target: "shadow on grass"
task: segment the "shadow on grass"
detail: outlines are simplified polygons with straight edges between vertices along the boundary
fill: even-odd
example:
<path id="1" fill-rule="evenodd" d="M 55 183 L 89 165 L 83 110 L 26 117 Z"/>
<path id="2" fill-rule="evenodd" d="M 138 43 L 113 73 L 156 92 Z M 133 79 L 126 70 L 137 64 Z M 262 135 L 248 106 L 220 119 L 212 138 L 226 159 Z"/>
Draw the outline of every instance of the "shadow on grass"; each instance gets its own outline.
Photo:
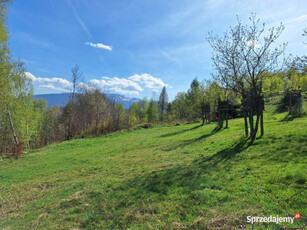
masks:
<path id="1" fill-rule="evenodd" d="M 180 141 L 176 144 L 169 146 L 162 150 L 166 151 L 170 151 L 175 150 L 179 148 L 183 148 L 184 147 L 192 144 L 196 142 L 202 141 L 208 137 L 209 137 L 223 130 L 223 128 L 217 127 L 216 127 L 210 132 L 212 133 L 202 135 L 202 136 L 196 138 L 185 140 Z M 203 124 L 199 125 L 198 125 L 189 129 L 183 130 L 176 132 L 172 133 L 168 133 L 160 136 L 161 137 L 167 137 L 181 134 L 182 133 L 194 130 L 204 125 L 201 125 Z"/>
<path id="2" fill-rule="evenodd" d="M 224 149 L 209 157 L 200 156 L 191 163 L 187 165 L 179 165 L 176 167 L 154 172 L 150 174 L 145 175 L 135 178 L 128 182 L 131 187 L 135 187 L 136 185 L 143 190 L 148 192 L 152 192 L 166 194 L 169 187 L 184 187 L 186 192 L 189 193 L 195 190 L 198 190 L 206 188 L 214 190 L 223 190 L 223 185 L 216 181 L 210 179 L 205 181 L 207 182 L 201 184 L 202 178 L 212 174 L 212 173 L 221 170 L 215 165 L 222 161 L 228 160 L 233 157 L 237 154 L 250 147 L 252 145 L 248 139 L 242 139 L 229 148 Z M 189 144 L 197 140 L 200 140 L 211 135 L 205 135 L 196 139 L 190 140 L 183 144 Z M 234 167 L 230 162 L 225 164 L 225 167 Z"/>
<path id="3" fill-rule="evenodd" d="M 224 149 L 220 151 L 206 159 L 206 161 L 210 161 L 214 160 L 214 164 L 216 164 L 221 161 L 229 159 L 233 157 L 237 154 L 242 152 L 244 150 L 249 148 L 252 144 L 252 143 L 249 139 L 245 138 L 242 138 L 242 139 L 229 148 Z"/>
<path id="4" fill-rule="evenodd" d="M 106 194 L 106 188 L 87 194 L 90 200 L 86 202 L 92 206 L 87 218 L 82 224 L 82 228 L 94 229 L 104 223 L 111 223 L 112 225 L 102 226 L 107 229 L 110 228 L 123 229 L 130 227 L 130 223 L 135 224 L 139 224 L 146 223 L 147 219 L 140 219 L 140 217 L 148 217 L 151 222 L 154 218 L 170 214 L 181 220 L 182 224 L 186 225 L 187 229 L 214 229 L 207 222 L 199 226 L 190 225 L 191 215 L 202 214 L 196 207 L 206 207 L 209 209 L 214 209 L 218 206 L 223 207 L 223 205 L 232 205 L 231 200 L 240 199 L 243 195 L 245 200 L 248 196 L 249 201 L 259 199 L 258 194 L 250 193 L 250 189 L 244 186 L 246 174 L 244 173 L 238 174 L 238 178 L 242 177 L 243 183 L 238 180 L 237 185 L 229 190 L 228 183 L 232 181 L 233 176 L 227 177 L 227 173 L 238 173 L 232 170 L 238 166 L 231 159 L 251 146 L 249 139 L 242 138 L 238 141 L 228 148 L 223 149 L 210 156 L 200 156 L 190 163 L 185 164 L 181 164 L 167 168 L 159 168 L 155 171 L 143 173 L 136 175 L 134 174 L 131 178 L 120 183 L 114 183 L 108 188 L 110 192 Z M 187 145 L 212 135 L 211 133 L 180 143 Z M 164 224 L 160 229 L 164 229 L 173 224 L 173 219 L 163 219 Z M 220 225 L 224 229 L 233 229 L 227 227 L 227 223 L 225 222 Z M 238 223 L 233 223 L 232 226 L 238 226 Z M 173 209 L 167 206 L 177 206 Z M 223 164 L 217 164 L 223 160 Z"/>
<path id="5" fill-rule="evenodd" d="M 195 126 L 191 128 L 175 132 L 171 133 L 167 133 L 160 136 L 161 137 L 169 137 L 177 135 L 190 131 L 200 128 L 202 125 L 202 124 Z"/>
<path id="6" fill-rule="evenodd" d="M 179 148 L 183 148 L 184 147 L 192 144 L 196 142 L 202 141 L 208 137 L 212 135 L 213 134 L 207 134 L 200 136 L 200 137 L 187 140 L 179 141 L 179 143 L 174 145 L 169 146 L 166 148 L 162 150 L 166 151 L 170 151 L 175 150 Z"/>
<path id="7" fill-rule="evenodd" d="M 218 126 L 217 126 L 212 130 L 211 134 L 214 134 L 223 130 L 223 128 Z M 224 127 L 224 129 L 225 129 L 225 128 Z"/>
<path id="8" fill-rule="evenodd" d="M 225 185 L 224 180 L 216 180 L 216 176 L 231 170 L 235 165 L 229 161 L 222 165 L 215 165 L 222 159 L 229 159 L 239 152 L 242 151 L 248 147 L 245 140 L 241 140 L 229 149 L 225 149 L 209 157 L 200 156 L 190 163 L 186 164 L 180 164 L 170 168 L 166 168 L 136 176 L 119 185 L 112 185 L 112 191 L 108 196 L 108 200 L 103 201 L 106 195 L 102 192 L 91 194 L 93 209 L 97 215 L 83 223 L 83 228 L 89 228 L 102 220 L 102 216 L 106 219 L 113 219 L 115 228 L 123 228 L 127 227 L 126 211 L 131 209 L 131 212 L 139 213 L 150 216 L 160 214 L 159 208 L 156 204 L 170 198 L 167 196 L 172 193 L 172 199 L 181 201 L 177 204 L 180 208 L 177 214 L 188 223 L 192 211 L 189 209 L 189 205 L 205 205 L 213 208 L 217 205 L 226 202 L 230 199 L 227 190 L 224 194 Z M 213 134 L 208 134 L 195 139 L 189 140 L 182 144 L 189 144 L 207 137 Z M 135 222 L 139 221 L 136 215 L 129 215 L 129 222 Z M 113 207 L 117 212 L 110 212 L 105 210 L 112 210 Z M 199 227 L 190 227 L 190 229 L 199 229 Z M 104 205 L 107 208 L 103 209 Z"/>
<path id="9" fill-rule="evenodd" d="M 298 118 L 302 117 L 302 115 L 297 113 L 293 114 L 287 114 L 286 117 L 281 120 L 280 121 L 280 122 L 291 121 L 292 121 L 296 118 Z"/>

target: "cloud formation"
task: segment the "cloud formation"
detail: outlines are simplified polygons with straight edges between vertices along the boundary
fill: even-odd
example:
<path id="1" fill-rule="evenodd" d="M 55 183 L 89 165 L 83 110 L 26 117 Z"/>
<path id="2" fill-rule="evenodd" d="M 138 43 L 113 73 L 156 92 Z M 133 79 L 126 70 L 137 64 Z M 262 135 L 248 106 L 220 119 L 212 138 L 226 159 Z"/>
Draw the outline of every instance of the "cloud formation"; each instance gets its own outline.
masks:
<path id="1" fill-rule="evenodd" d="M 111 51 L 112 51 L 112 47 L 107 45 L 101 44 L 103 43 L 97 43 L 87 42 L 84 44 L 95 48 L 104 49 Z"/>
<path id="2" fill-rule="evenodd" d="M 54 86 L 53 84 L 47 84 L 45 85 L 39 85 L 38 87 L 42 89 L 49 89 L 62 92 L 68 92 L 68 89 L 66 89 Z"/>
<path id="3" fill-rule="evenodd" d="M 124 78 L 114 77 L 113 78 L 107 77 L 101 77 L 101 79 L 92 79 L 86 83 L 80 82 L 78 87 L 88 90 L 100 89 L 102 90 L 109 91 L 121 94 L 139 95 L 144 90 L 139 84 L 143 84 L 145 88 L 149 88 L 158 93 L 158 89 L 164 86 L 168 86 L 160 78 L 156 78 L 149 74 L 145 73 L 146 74 L 135 74 L 128 78 Z M 37 77 L 30 73 L 26 71 L 26 77 L 33 81 L 34 85 L 41 89 L 47 89 L 56 91 L 61 92 L 68 92 L 72 85 L 71 81 L 61 78 L 45 78 Z"/>
<path id="4" fill-rule="evenodd" d="M 62 91 L 67 91 L 68 88 L 72 86 L 72 83 L 69 81 L 65 79 L 61 78 L 46 78 L 36 77 L 30 73 L 28 72 L 25 73 L 25 74 L 27 78 L 31 80 L 33 83 L 37 83 L 41 89 L 42 88 L 57 90 Z"/>
<path id="5" fill-rule="evenodd" d="M 70 0 L 66 0 L 67 4 L 68 3 L 72 10 L 74 14 L 74 15 L 83 31 L 91 38 L 92 38 L 92 34 L 90 32 L 88 28 L 82 19 L 77 12 L 75 8 L 71 2 Z"/>
<path id="6" fill-rule="evenodd" d="M 145 73 L 140 75 L 139 74 L 135 74 L 128 78 L 129 79 L 136 82 L 139 82 L 145 85 L 146 88 L 157 89 L 155 88 L 160 88 L 164 86 L 169 86 L 163 82 L 160 78 L 156 78 L 154 77 L 150 74 Z"/>
<path id="7" fill-rule="evenodd" d="M 115 77 L 113 78 L 106 77 L 102 77 L 102 79 L 101 80 L 93 79 L 89 81 L 89 85 L 103 89 L 108 89 L 111 91 L 118 93 L 126 94 L 130 94 L 139 95 L 143 90 L 139 85 L 139 84 L 135 82 L 128 79 Z"/>

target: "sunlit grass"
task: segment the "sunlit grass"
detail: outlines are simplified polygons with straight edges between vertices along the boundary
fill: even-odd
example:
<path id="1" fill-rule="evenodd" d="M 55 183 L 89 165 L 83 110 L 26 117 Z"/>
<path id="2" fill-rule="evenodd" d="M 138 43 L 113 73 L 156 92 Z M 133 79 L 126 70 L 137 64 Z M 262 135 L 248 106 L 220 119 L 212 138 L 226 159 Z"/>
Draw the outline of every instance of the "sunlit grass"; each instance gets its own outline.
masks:
<path id="1" fill-rule="evenodd" d="M 246 216 L 268 216 L 273 215 L 288 216 L 300 211 L 302 218 L 293 226 L 281 223 L 280 226 L 297 227 L 307 222 L 307 191 L 301 191 L 306 186 L 307 150 L 307 117 L 299 118 L 289 121 L 282 121 L 287 114 L 267 114 L 265 116 L 265 136 L 256 140 L 252 146 L 244 136 L 243 119 L 230 120 L 228 129 L 224 129 L 214 132 L 216 124 L 191 124 L 176 126 L 159 126 L 154 128 L 120 132 L 98 137 L 74 140 L 52 145 L 35 151 L 18 159 L 5 159 L 0 162 L 0 229 L 79 229 L 83 228 L 94 229 L 201 229 L 205 228 L 209 229 L 241 227 L 252 228 L 246 222 Z M 270 225 L 258 224 L 257 227 L 278 228 L 275 224 Z M 272 198 L 279 200 L 285 210 L 276 202 Z"/>

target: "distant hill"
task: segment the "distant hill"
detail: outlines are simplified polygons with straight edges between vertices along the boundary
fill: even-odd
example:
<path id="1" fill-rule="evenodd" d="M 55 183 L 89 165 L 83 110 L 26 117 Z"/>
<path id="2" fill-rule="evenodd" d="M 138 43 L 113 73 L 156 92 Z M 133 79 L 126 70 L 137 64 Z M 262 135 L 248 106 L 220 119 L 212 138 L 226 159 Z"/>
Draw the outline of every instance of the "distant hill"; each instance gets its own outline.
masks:
<path id="1" fill-rule="evenodd" d="M 34 98 L 37 99 L 42 99 L 47 101 L 48 105 L 48 106 L 52 107 L 51 106 L 57 105 L 61 107 L 66 105 L 69 99 L 69 93 L 63 93 L 59 94 L 44 94 L 34 95 Z M 116 102 L 117 104 L 121 103 L 123 104 L 125 109 L 128 109 L 134 102 L 138 102 L 141 100 L 137 98 L 131 98 L 123 95 L 117 94 L 106 94 L 107 98 L 108 98 L 112 101 Z"/>

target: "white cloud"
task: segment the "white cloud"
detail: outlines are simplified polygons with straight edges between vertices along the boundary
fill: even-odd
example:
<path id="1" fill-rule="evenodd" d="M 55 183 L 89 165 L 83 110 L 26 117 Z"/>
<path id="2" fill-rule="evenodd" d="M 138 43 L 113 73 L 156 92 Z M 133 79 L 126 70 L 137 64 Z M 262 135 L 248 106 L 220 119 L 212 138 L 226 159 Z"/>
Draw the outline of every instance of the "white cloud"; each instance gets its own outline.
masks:
<path id="1" fill-rule="evenodd" d="M 101 80 L 93 79 L 89 81 L 89 85 L 94 86 L 104 89 L 108 89 L 114 92 L 119 93 L 125 94 L 129 94 L 140 95 L 138 94 L 144 90 L 139 86 L 139 84 L 135 82 L 128 79 L 115 77 L 113 78 L 106 77 L 102 77 L 102 79 Z"/>
<path id="2" fill-rule="evenodd" d="M 52 84 L 47 84 L 45 85 L 39 85 L 39 88 L 44 89 L 49 89 L 58 91 L 63 92 L 68 92 L 68 89 L 60 88 L 61 87 L 56 87 Z"/>
<path id="3" fill-rule="evenodd" d="M 28 72 L 25 73 L 25 74 L 27 78 L 31 80 L 34 83 L 38 84 L 39 88 L 51 89 L 59 91 L 68 91 L 68 88 L 72 86 L 72 83 L 69 81 L 65 79 L 61 78 L 46 78 L 36 77 L 32 74 Z"/>
<path id="4" fill-rule="evenodd" d="M 112 47 L 107 45 L 101 44 L 103 43 L 97 43 L 87 42 L 84 44 L 95 48 L 105 49 L 111 51 L 112 51 Z"/>
<path id="5" fill-rule="evenodd" d="M 145 87 L 147 88 L 156 89 L 154 88 L 159 88 L 165 86 L 169 86 L 163 82 L 160 78 L 156 78 L 154 77 L 150 74 L 145 73 L 140 75 L 138 74 L 134 74 L 133 76 L 129 77 L 130 80 L 142 83 L 143 84 L 145 84 Z"/>
<path id="6" fill-rule="evenodd" d="M 158 92 L 158 89 L 164 86 L 169 86 L 163 82 L 160 78 L 156 78 L 149 74 L 136 74 L 128 78 L 124 78 L 112 77 L 114 78 L 106 77 L 101 77 L 101 79 L 92 79 L 87 83 L 82 83 L 84 82 L 79 83 L 78 87 L 88 90 L 93 90 L 97 89 L 108 90 L 116 93 L 125 94 L 139 95 L 143 90 L 143 89 L 138 82 L 144 84 L 144 87 L 152 89 Z M 72 83 L 66 79 L 60 78 L 45 78 L 37 77 L 30 73 L 26 71 L 26 77 L 31 80 L 36 87 L 43 89 L 48 89 L 61 92 L 68 92 L 70 87 L 71 89 Z"/>

